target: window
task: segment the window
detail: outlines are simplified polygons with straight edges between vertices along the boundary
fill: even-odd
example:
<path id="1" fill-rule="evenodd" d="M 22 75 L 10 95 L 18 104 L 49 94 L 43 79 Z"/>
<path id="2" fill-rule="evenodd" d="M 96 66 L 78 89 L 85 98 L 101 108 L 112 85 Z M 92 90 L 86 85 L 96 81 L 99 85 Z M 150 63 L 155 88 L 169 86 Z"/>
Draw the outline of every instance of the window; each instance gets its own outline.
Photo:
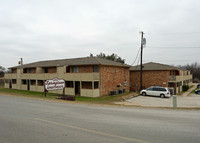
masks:
<path id="1" fill-rule="evenodd" d="M 175 87 L 175 84 L 173 83 L 168 83 L 168 87 Z"/>
<path id="2" fill-rule="evenodd" d="M 25 85 L 27 84 L 27 81 L 24 79 L 22 79 L 22 84 Z"/>
<path id="3" fill-rule="evenodd" d="M 160 91 L 166 91 L 166 89 L 164 88 L 160 88 Z"/>
<path id="4" fill-rule="evenodd" d="M 99 66 L 93 66 L 93 72 L 99 72 Z"/>
<path id="5" fill-rule="evenodd" d="M 23 69 L 23 73 L 27 73 L 27 69 Z"/>
<path id="6" fill-rule="evenodd" d="M 33 73 L 33 69 L 29 69 L 29 73 Z"/>
<path id="7" fill-rule="evenodd" d="M 44 81 L 42 80 L 38 80 L 38 86 L 43 86 L 44 85 Z"/>
<path id="8" fill-rule="evenodd" d="M 73 88 L 73 81 L 65 81 L 65 87 L 68 87 Z"/>
<path id="9" fill-rule="evenodd" d="M 92 89 L 92 82 L 82 82 L 82 89 Z"/>
<path id="10" fill-rule="evenodd" d="M 5 79 L 5 83 L 10 83 L 10 79 Z"/>
<path id="11" fill-rule="evenodd" d="M 16 84 L 16 79 L 12 79 L 12 84 Z"/>
<path id="12" fill-rule="evenodd" d="M 79 72 L 79 68 L 77 67 L 73 67 L 73 72 L 75 73 Z"/>
<path id="13" fill-rule="evenodd" d="M 166 91 L 166 89 L 164 88 L 153 88 L 153 91 Z"/>
<path id="14" fill-rule="evenodd" d="M 48 68 L 44 68 L 44 73 L 48 73 Z"/>
<path id="15" fill-rule="evenodd" d="M 94 89 L 98 89 L 99 87 L 99 82 L 94 82 Z"/>
<path id="16" fill-rule="evenodd" d="M 68 65 L 66 68 L 66 73 L 70 73 L 70 67 Z"/>
<path id="17" fill-rule="evenodd" d="M 30 84 L 32 85 L 36 85 L 36 80 L 30 80 Z"/>
<path id="18" fill-rule="evenodd" d="M 153 91 L 153 88 L 148 88 L 147 91 Z"/>
<path id="19" fill-rule="evenodd" d="M 11 73 L 17 73 L 17 69 L 11 69 Z"/>
<path id="20" fill-rule="evenodd" d="M 160 89 L 158 88 L 153 88 L 153 91 L 160 91 Z"/>

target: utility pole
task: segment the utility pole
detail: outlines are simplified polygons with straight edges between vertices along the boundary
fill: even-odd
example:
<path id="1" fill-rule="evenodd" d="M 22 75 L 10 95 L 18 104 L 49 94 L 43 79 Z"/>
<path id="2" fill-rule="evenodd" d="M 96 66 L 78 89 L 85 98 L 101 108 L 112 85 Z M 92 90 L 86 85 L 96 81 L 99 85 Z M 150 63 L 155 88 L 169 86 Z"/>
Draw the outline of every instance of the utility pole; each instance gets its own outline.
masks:
<path id="1" fill-rule="evenodd" d="M 143 73 L 142 68 L 143 68 L 142 64 L 142 60 L 143 56 L 142 58 L 143 54 L 143 45 L 147 44 L 146 43 L 146 39 L 144 37 L 143 39 L 144 32 L 143 31 L 139 32 L 141 33 L 141 55 L 140 68 L 140 90 L 142 90 L 142 71 Z"/>

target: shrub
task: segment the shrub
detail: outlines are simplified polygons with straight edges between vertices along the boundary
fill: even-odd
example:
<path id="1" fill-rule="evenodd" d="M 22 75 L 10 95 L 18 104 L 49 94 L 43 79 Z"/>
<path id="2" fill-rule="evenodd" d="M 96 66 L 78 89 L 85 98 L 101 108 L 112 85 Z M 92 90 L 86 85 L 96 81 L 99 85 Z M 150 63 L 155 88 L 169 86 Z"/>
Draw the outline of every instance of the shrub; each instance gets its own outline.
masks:
<path id="1" fill-rule="evenodd" d="M 183 85 L 183 91 L 187 91 L 189 89 L 189 85 Z"/>

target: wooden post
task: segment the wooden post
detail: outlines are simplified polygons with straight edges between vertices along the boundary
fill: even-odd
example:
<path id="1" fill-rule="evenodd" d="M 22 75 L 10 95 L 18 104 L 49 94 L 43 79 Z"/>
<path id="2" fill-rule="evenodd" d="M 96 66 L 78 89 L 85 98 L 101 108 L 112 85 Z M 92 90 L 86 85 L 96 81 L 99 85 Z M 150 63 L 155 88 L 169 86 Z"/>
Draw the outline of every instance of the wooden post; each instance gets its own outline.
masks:
<path id="1" fill-rule="evenodd" d="M 65 97 L 65 86 L 63 89 L 63 97 Z"/>
<path id="2" fill-rule="evenodd" d="M 44 93 L 46 98 L 46 93 L 47 91 L 45 87 L 45 81 L 44 84 Z"/>

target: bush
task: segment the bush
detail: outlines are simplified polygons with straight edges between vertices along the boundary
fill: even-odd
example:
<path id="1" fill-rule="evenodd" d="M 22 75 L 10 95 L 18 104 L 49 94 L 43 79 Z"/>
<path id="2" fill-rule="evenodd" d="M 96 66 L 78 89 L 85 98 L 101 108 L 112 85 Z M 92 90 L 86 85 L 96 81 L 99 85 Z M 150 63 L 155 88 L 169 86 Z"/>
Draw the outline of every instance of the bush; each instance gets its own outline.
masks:
<path id="1" fill-rule="evenodd" d="M 183 91 L 187 91 L 189 89 L 189 85 L 183 85 Z"/>

